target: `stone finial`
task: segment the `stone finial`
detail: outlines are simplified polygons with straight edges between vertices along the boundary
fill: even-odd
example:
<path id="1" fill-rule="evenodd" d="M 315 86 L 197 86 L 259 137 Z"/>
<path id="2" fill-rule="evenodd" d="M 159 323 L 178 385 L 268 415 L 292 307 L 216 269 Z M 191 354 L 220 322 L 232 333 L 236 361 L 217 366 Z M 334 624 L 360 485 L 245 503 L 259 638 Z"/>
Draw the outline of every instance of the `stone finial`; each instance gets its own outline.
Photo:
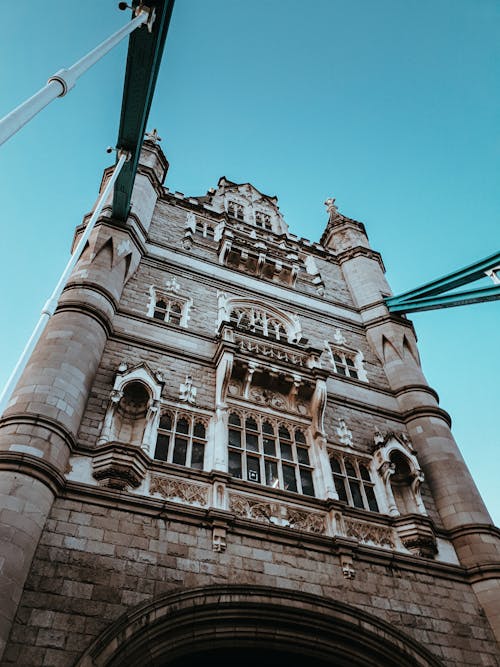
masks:
<path id="1" fill-rule="evenodd" d="M 145 138 L 145 139 L 150 141 L 154 143 L 155 145 L 162 141 L 161 137 L 159 137 L 156 127 L 151 131 L 146 133 Z"/>
<path id="2" fill-rule="evenodd" d="M 339 215 L 339 211 L 337 206 L 335 203 L 335 198 L 327 198 L 325 202 L 324 203 L 326 207 L 329 218 L 329 222 L 330 222 Z"/>

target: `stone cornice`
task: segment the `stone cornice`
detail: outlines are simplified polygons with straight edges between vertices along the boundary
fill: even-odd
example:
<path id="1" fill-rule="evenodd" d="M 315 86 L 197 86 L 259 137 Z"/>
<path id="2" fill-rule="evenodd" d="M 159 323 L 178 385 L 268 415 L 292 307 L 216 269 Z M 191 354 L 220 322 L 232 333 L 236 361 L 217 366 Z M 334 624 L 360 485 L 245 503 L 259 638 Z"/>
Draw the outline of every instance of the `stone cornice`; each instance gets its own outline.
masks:
<path id="1" fill-rule="evenodd" d="M 51 490 L 54 495 L 59 495 L 65 487 L 66 481 L 64 477 L 57 468 L 43 459 L 38 457 L 23 453 L 6 451 L 0 451 L 0 470 L 14 471 L 18 473 L 26 475 L 41 482 Z"/>
<path id="2" fill-rule="evenodd" d="M 47 416 L 36 413 L 29 413 L 25 412 L 19 413 L 14 412 L 15 406 L 11 408 L 7 407 L 3 417 L 0 420 L 0 426 L 3 427 L 12 424 L 24 424 L 32 427 L 39 426 L 55 433 L 58 437 L 62 439 L 72 453 L 75 449 L 76 441 L 72 433 L 57 421 Z"/>
<path id="3" fill-rule="evenodd" d="M 381 269 L 385 274 L 385 267 L 380 253 L 379 252 L 363 246 L 358 246 L 356 247 L 347 249 L 337 254 L 337 259 L 340 265 L 347 261 L 351 260 L 357 257 L 364 257 L 375 260 L 379 263 Z"/>
<path id="4" fill-rule="evenodd" d="M 424 384 L 413 384 L 409 385 L 405 385 L 394 391 L 394 395 L 399 398 L 405 394 L 415 391 L 427 393 L 434 397 L 438 403 L 439 401 L 439 396 L 437 392 L 432 388 L 428 385 Z"/>
<path id="5" fill-rule="evenodd" d="M 69 311 L 82 313 L 94 319 L 104 330 L 108 338 L 113 333 L 113 326 L 109 317 L 96 308 L 84 302 L 75 300 L 73 301 L 68 301 L 58 304 L 55 314 L 62 312 L 67 312 Z M 90 287 L 88 282 L 80 287 Z M 103 290 L 94 290 L 99 291 L 102 295 Z"/>
<path id="6" fill-rule="evenodd" d="M 436 406 L 418 406 L 406 411 L 402 415 L 405 422 L 422 417 L 435 417 L 443 420 L 451 429 L 452 420 L 449 414 L 444 410 Z"/>

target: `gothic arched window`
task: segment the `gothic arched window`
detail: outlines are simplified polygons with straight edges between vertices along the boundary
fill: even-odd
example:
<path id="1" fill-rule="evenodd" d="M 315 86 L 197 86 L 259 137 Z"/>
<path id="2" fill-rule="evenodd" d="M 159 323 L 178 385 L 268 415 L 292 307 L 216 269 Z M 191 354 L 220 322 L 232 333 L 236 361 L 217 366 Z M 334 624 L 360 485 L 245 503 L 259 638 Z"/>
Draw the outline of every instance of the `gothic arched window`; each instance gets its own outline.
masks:
<path id="1" fill-rule="evenodd" d="M 312 476 L 312 470 L 307 443 L 303 431 L 288 424 L 276 423 L 272 419 L 254 414 L 242 415 L 231 411 L 229 418 L 228 441 L 229 457 L 229 473 L 234 477 L 265 485 L 311 496 L 315 496 Z"/>
<path id="2" fill-rule="evenodd" d="M 275 315 L 268 312 L 263 308 L 257 306 L 250 305 L 246 306 L 238 306 L 233 308 L 230 313 L 230 321 L 239 328 L 248 330 L 279 341 L 288 341 L 289 335 L 285 322 L 279 320 Z"/>
<path id="3" fill-rule="evenodd" d="M 368 469 L 365 464 L 355 459 L 344 458 L 340 455 L 335 455 L 330 457 L 330 463 L 333 475 L 335 487 L 340 500 L 352 506 L 377 512 L 379 511 L 378 504 L 375 495 L 374 488 L 374 484 L 371 479 Z"/>
<path id="4" fill-rule="evenodd" d="M 204 457 L 206 442 L 206 426 L 203 420 L 195 416 L 175 411 L 164 411 L 161 416 L 159 425 L 154 458 L 160 460 L 201 470 L 203 469 Z"/>

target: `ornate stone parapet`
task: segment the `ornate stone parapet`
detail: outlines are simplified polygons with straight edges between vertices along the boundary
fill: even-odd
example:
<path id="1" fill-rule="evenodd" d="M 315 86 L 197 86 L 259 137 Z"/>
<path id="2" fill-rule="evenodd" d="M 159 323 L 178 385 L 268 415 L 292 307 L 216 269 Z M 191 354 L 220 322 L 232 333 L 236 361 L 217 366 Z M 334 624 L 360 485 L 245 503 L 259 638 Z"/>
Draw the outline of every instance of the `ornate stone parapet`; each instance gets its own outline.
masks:
<path id="1" fill-rule="evenodd" d="M 185 504 L 207 507 L 209 503 L 209 495 L 210 488 L 208 485 L 204 485 L 183 479 L 161 475 L 152 474 L 150 480 L 150 493 L 159 495 L 168 500 Z"/>
<path id="2" fill-rule="evenodd" d="M 322 535 L 326 534 L 326 513 L 308 510 L 296 507 L 267 498 L 261 498 L 233 492 L 229 494 L 229 510 L 238 517 L 302 531 Z"/>

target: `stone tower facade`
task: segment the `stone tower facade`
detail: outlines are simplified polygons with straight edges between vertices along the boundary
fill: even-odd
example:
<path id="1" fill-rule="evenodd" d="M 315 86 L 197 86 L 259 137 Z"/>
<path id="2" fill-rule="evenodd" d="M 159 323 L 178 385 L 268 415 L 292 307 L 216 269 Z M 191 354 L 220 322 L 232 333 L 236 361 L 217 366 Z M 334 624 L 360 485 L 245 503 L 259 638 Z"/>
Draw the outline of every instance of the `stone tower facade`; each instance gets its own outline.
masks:
<path id="1" fill-rule="evenodd" d="M 364 225 L 341 214 L 332 199 L 327 200 L 328 222 L 319 244 L 291 234 L 275 200 L 250 185 L 222 179 L 202 197 L 189 197 L 162 186 L 169 165 L 154 136 L 149 134 L 143 146 L 129 220 L 121 226 L 104 211 L 0 422 L 0 592 L 0 664 L 92 667 L 189 665 L 210 659 L 268 664 L 401 667 L 499 665 L 500 540 L 450 432 L 450 419 L 422 374 L 412 322 L 388 312 L 383 298 L 390 294 L 380 254 L 370 248 Z"/>

